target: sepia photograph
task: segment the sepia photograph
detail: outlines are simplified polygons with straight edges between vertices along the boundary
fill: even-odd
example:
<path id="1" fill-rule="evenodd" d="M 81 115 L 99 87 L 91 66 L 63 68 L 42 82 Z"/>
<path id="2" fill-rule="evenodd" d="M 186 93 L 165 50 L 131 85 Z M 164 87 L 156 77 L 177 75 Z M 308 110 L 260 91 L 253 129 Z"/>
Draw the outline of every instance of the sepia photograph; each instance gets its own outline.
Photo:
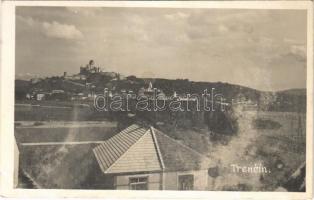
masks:
<path id="1" fill-rule="evenodd" d="M 141 190 L 266 192 L 305 193 L 313 188 L 307 188 L 307 164 L 307 140 L 308 124 L 308 96 L 309 86 L 308 55 L 308 9 L 278 9 L 186 7 L 96 6 L 15 6 L 14 103 L 14 176 L 13 181 L 15 189 L 69 189 L 92 190 Z"/>

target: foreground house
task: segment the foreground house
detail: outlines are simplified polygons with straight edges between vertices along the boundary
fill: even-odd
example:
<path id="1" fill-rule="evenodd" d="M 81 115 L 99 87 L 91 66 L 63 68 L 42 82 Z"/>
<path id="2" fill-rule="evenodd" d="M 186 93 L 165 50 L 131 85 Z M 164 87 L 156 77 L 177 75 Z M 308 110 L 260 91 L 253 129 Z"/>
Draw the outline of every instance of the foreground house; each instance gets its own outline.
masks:
<path id="1" fill-rule="evenodd" d="M 101 170 L 105 177 L 106 182 L 114 189 L 149 190 L 207 190 L 209 186 L 208 183 L 208 169 L 211 161 L 205 156 L 186 146 L 152 127 L 144 127 L 137 125 L 132 125 L 104 142 L 93 149 L 94 154 Z"/>

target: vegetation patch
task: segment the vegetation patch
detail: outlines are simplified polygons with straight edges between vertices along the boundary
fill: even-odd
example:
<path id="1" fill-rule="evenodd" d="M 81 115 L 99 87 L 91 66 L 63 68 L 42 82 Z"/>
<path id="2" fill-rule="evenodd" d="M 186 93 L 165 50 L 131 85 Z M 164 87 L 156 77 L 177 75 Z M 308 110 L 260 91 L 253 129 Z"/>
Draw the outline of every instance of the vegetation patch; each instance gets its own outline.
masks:
<path id="1" fill-rule="evenodd" d="M 20 169 L 28 173 L 41 187 L 49 189 L 92 189 L 101 189 L 109 187 L 105 184 L 110 181 L 104 176 L 99 167 L 95 157 L 93 154 L 92 149 L 98 144 L 79 144 L 75 145 L 58 145 L 36 146 L 21 146 L 20 167 Z M 23 185 L 23 180 L 20 179 L 19 185 Z"/>
<path id="2" fill-rule="evenodd" d="M 225 191 L 252 191 L 253 187 L 251 185 L 247 184 L 239 183 L 241 184 L 232 185 L 228 185 L 224 186 L 222 190 Z"/>
<path id="3" fill-rule="evenodd" d="M 36 122 L 38 121 L 34 122 L 35 123 L 32 125 L 36 126 L 40 126 L 45 124 L 42 122 Z"/>
<path id="4" fill-rule="evenodd" d="M 253 122 L 253 127 L 256 129 L 278 129 L 282 127 L 283 126 L 279 123 L 275 121 L 268 119 L 255 119 Z"/>
<path id="5" fill-rule="evenodd" d="M 260 142 L 250 145 L 249 149 L 256 148 L 254 157 L 257 160 L 263 161 L 263 165 L 267 167 L 271 172 L 270 174 L 263 174 L 260 179 L 262 185 L 261 190 L 272 191 L 283 185 L 287 182 L 289 178 L 300 165 L 302 163 L 305 161 L 305 139 L 303 142 L 295 140 L 291 137 L 286 137 L 279 135 L 274 135 L 268 136 L 264 135 L 260 135 L 257 140 Z M 300 148 L 293 148 L 292 143 L 294 143 Z M 290 191 L 296 191 L 296 188 Z"/>
<path id="6" fill-rule="evenodd" d="M 47 142 L 68 142 L 91 141 L 103 141 L 109 138 L 114 135 L 119 131 L 114 127 L 103 127 L 58 127 L 54 128 L 40 127 L 35 127 L 15 128 L 15 136 L 18 143 L 26 143 Z"/>

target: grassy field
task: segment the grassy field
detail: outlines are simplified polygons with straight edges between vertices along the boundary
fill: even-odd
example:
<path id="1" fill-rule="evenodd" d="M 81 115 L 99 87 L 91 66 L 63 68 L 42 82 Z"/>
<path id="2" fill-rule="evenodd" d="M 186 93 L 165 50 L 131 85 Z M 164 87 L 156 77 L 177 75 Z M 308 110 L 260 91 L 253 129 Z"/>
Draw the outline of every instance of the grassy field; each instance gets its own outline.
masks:
<path id="1" fill-rule="evenodd" d="M 15 121 L 78 121 L 97 120 L 101 121 L 108 117 L 108 113 L 104 112 L 95 112 L 92 105 L 88 104 L 76 104 L 72 102 L 45 101 L 41 102 L 35 101 L 37 102 L 31 102 L 29 101 L 25 102 L 19 101 L 21 102 L 16 102 L 15 107 Z"/>
<path id="2" fill-rule="evenodd" d="M 271 173 L 260 178 L 262 190 L 271 190 L 283 185 L 297 168 L 305 161 L 306 139 L 305 115 L 294 113 L 263 113 L 257 118 L 270 119 L 282 126 L 279 128 L 258 130 L 258 135 L 255 144 L 252 144 L 247 147 L 247 152 L 253 152 L 258 160 L 264 161 L 264 165 L 270 169 Z"/>
<path id="3" fill-rule="evenodd" d="M 55 125 L 55 127 L 48 127 L 44 125 L 38 126 L 29 126 L 23 127 L 23 126 L 15 128 L 15 136 L 18 143 L 25 143 L 48 142 L 63 142 L 86 141 L 102 141 L 107 139 L 118 132 L 115 123 L 108 122 L 108 125 L 104 125 L 100 124 L 99 126 L 92 125 L 85 127 L 81 125 L 63 126 L 59 126 Z"/>
<path id="4" fill-rule="evenodd" d="M 110 184 L 111 179 L 105 176 L 100 169 L 92 150 L 97 144 L 80 144 L 76 145 L 59 145 L 37 146 L 24 146 L 20 147 L 21 154 L 20 155 L 20 163 L 21 169 L 31 176 L 36 181 L 36 185 L 42 188 L 55 189 L 109 189 L 106 184 Z M 23 181 L 18 184 L 21 188 L 23 185 Z"/>

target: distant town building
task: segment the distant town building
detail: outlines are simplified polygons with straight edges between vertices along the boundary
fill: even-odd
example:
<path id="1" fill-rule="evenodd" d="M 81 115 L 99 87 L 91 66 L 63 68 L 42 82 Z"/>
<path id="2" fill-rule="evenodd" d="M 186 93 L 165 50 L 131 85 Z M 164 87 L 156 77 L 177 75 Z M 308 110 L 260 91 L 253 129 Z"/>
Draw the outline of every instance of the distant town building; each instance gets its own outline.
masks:
<path id="1" fill-rule="evenodd" d="M 35 84 L 43 80 L 40 78 L 33 78 L 30 80 L 31 84 Z"/>
<path id="2" fill-rule="evenodd" d="M 155 94 L 159 99 L 165 99 L 166 97 L 166 96 L 162 90 L 157 88 L 154 88 L 152 82 L 149 82 L 148 87 L 146 88 L 142 87 L 138 92 L 138 96 L 145 96 L 151 99 L 152 97 L 153 99 Z"/>
<path id="3" fill-rule="evenodd" d="M 51 94 L 52 93 L 53 94 L 57 94 L 64 93 L 64 90 L 52 90 Z"/>
<path id="4" fill-rule="evenodd" d="M 36 95 L 36 99 L 37 101 L 41 101 L 44 100 L 45 96 L 45 94 L 41 93 L 37 93 Z"/>
<path id="5" fill-rule="evenodd" d="M 118 74 L 114 72 L 101 72 L 102 75 L 107 76 L 113 79 L 114 80 L 118 80 Z"/>
<path id="6" fill-rule="evenodd" d="M 178 97 L 177 93 L 175 92 L 177 91 L 174 91 L 173 96 L 174 98 Z"/>
<path id="7" fill-rule="evenodd" d="M 27 93 L 26 95 L 26 99 L 30 100 L 31 98 L 31 94 Z"/>
<path id="8" fill-rule="evenodd" d="M 86 75 L 82 74 L 68 75 L 67 76 L 67 72 L 64 72 L 64 74 L 63 78 L 67 80 L 86 80 Z"/>
<path id="9" fill-rule="evenodd" d="M 148 93 L 149 92 L 153 91 L 153 86 L 151 82 L 150 81 L 149 86 L 147 89 Z"/>

